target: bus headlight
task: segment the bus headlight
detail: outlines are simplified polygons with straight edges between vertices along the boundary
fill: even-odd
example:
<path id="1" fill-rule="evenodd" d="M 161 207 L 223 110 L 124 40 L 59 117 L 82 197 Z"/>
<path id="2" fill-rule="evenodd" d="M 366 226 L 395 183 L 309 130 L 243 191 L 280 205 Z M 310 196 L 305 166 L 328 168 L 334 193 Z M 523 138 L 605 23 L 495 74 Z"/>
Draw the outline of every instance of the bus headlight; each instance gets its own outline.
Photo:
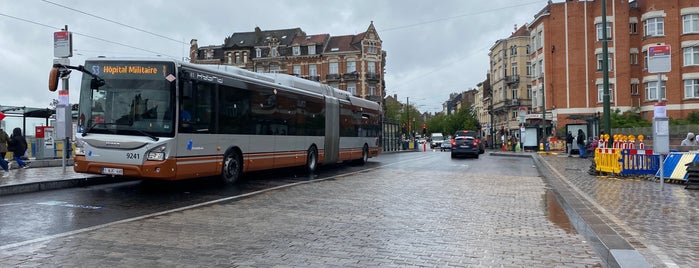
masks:
<path id="1" fill-rule="evenodd" d="M 75 142 L 74 155 L 79 155 L 83 156 L 85 155 L 84 146 L 84 141 L 80 140 L 76 140 Z"/>
<path id="2" fill-rule="evenodd" d="M 150 150 L 146 153 L 146 160 L 155 161 L 162 161 L 165 159 L 165 155 L 166 147 L 164 144 L 163 146 L 159 146 Z"/>

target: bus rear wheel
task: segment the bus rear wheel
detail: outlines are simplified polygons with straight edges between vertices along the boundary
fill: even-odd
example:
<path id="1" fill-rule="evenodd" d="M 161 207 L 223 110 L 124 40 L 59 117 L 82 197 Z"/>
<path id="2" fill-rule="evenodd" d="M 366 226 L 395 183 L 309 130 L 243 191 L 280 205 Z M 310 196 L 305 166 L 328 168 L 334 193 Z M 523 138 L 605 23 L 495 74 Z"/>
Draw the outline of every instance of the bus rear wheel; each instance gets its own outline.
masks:
<path id="1" fill-rule="evenodd" d="M 242 159 L 239 153 L 232 150 L 225 154 L 223 162 L 222 172 L 221 176 L 222 180 L 225 184 L 232 184 L 238 181 L 241 175 L 242 171 Z"/>
<path id="2" fill-rule="evenodd" d="M 357 160 L 357 163 L 363 165 L 367 163 L 368 162 L 369 154 L 368 147 L 366 144 L 363 146 L 362 153 L 362 158 Z"/>
<path id="3" fill-rule="evenodd" d="M 308 149 L 307 156 L 306 171 L 310 174 L 314 174 L 317 168 L 318 162 L 318 154 L 317 150 L 315 146 L 312 146 Z"/>

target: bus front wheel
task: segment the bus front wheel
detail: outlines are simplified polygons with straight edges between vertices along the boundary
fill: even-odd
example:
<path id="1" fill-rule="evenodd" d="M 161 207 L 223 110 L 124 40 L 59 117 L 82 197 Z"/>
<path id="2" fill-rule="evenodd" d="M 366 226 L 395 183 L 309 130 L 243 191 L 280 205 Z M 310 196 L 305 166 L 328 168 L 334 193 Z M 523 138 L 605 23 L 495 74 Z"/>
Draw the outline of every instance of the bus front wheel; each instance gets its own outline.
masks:
<path id="1" fill-rule="evenodd" d="M 239 153 L 233 150 L 231 150 L 225 154 L 223 163 L 222 172 L 221 176 L 224 183 L 228 184 L 232 184 L 238 181 L 241 175 L 242 171 L 242 159 Z"/>

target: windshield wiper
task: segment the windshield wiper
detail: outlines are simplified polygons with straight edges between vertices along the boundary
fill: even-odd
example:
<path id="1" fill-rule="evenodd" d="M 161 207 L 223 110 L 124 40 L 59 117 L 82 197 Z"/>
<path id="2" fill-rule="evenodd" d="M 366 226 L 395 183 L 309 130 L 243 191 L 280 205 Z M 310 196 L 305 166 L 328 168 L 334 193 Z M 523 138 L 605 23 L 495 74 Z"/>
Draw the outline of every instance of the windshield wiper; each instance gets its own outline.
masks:
<path id="1" fill-rule="evenodd" d="M 130 121 L 129 123 L 95 123 L 88 129 L 86 131 L 82 133 L 82 136 L 85 137 L 92 130 L 98 125 L 109 126 L 107 125 L 124 126 L 133 126 L 133 122 Z M 151 134 L 141 130 L 137 129 L 129 129 L 137 132 L 154 140 L 154 141 L 158 141 L 160 139 L 159 138 Z"/>
<path id="2" fill-rule="evenodd" d="M 154 141 L 158 141 L 159 139 L 159 138 L 151 134 L 141 130 L 137 129 L 132 129 L 135 131 L 154 140 Z"/>
<path id="3" fill-rule="evenodd" d="M 95 123 L 88 129 L 84 132 L 82 134 L 83 137 L 87 135 L 87 133 L 91 132 L 96 126 L 101 125 L 106 126 L 104 127 L 111 125 L 120 126 L 132 126 L 133 124 L 134 123 L 130 121 L 129 123 L 103 123 L 101 122 Z"/>

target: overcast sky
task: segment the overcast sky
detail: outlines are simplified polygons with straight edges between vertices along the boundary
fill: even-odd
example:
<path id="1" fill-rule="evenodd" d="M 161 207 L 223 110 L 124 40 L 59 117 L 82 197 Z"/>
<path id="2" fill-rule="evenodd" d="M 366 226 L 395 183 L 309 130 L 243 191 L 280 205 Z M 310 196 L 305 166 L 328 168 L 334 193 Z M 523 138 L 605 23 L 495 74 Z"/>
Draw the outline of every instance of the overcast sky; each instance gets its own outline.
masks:
<path id="1" fill-rule="evenodd" d="M 514 30 L 515 24 L 519 26 L 531 22 L 534 15 L 546 5 L 547 0 L 451 0 L 429 1 L 405 0 L 351 0 L 339 1 L 317 0 L 195 1 L 161 0 L 120 1 L 36 0 L 0 0 L 0 105 L 8 106 L 49 107 L 52 99 L 57 99 L 57 93 L 47 91 L 48 74 L 53 61 L 53 33 L 67 25 L 73 34 L 74 56 L 70 59 L 72 65 L 82 65 L 87 58 L 98 56 L 151 56 L 158 55 L 180 59 L 187 57 L 190 39 L 198 39 L 200 46 L 223 44 L 224 38 L 236 32 L 251 32 L 257 26 L 264 30 L 285 29 L 299 27 L 308 34 L 329 34 L 335 36 L 362 33 L 373 22 L 383 42 L 383 49 L 387 52 L 385 80 L 387 95 L 397 94 L 402 103 L 408 99 L 422 111 L 437 112 L 450 93 L 471 89 L 484 80 L 488 71 L 488 50 L 498 39 L 507 38 Z M 70 80 L 70 102 L 77 103 L 80 73 L 74 72 Z"/>

